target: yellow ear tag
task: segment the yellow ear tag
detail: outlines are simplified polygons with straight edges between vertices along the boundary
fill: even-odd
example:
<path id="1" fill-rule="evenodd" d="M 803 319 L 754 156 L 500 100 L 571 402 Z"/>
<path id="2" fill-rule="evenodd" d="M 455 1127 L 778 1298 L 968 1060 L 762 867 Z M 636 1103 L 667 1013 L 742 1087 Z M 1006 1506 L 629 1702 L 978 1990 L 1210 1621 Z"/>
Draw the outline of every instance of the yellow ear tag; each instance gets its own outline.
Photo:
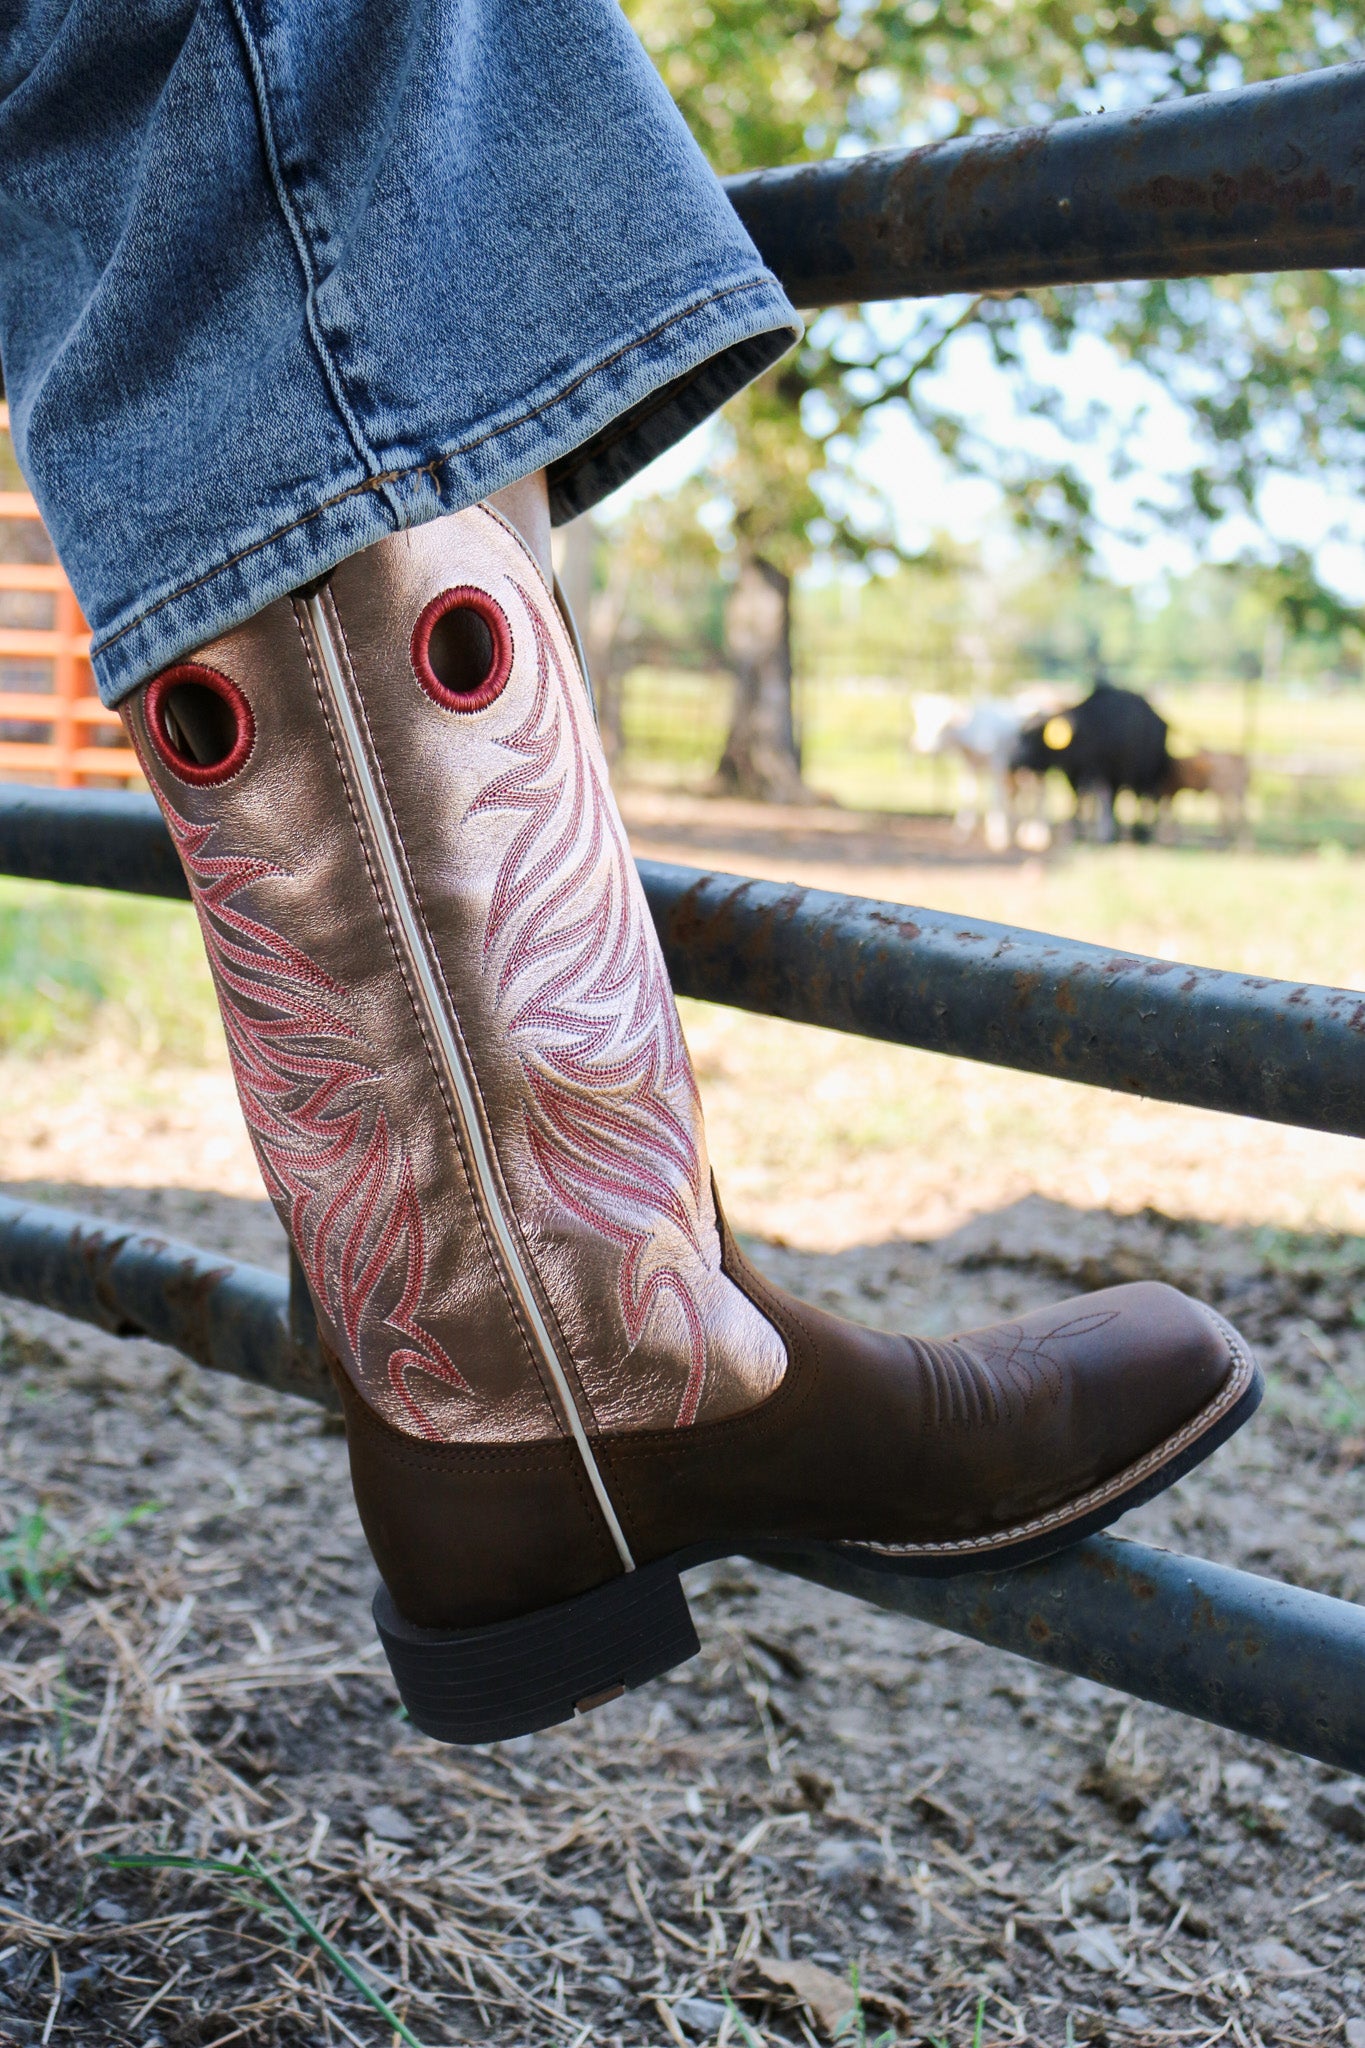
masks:
<path id="1" fill-rule="evenodd" d="M 1044 744 L 1051 751 L 1063 751 L 1071 744 L 1073 737 L 1073 728 L 1068 719 L 1062 716 L 1053 716 L 1045 725 L 1042 736 Z"/>

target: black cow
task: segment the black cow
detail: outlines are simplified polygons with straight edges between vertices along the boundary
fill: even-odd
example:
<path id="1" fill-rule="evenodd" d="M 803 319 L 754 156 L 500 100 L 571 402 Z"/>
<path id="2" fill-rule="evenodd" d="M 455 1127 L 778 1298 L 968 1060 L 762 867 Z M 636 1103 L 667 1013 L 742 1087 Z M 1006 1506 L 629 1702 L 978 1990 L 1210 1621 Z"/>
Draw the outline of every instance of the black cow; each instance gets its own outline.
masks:
<path id="1" fill-rule="evenodd" d="M 1093 805 L 1097 838 L 1108 841 L 1114 837 L 1113 800 L 1120 790 L 1129 789 L 1140 799 L 1156 802 L 1164 791 L 1171 767 L 1166 722 L 1139 694 L 1099 680 L 1088 698 L 1065 713 L 1036 721 L 1021 732 L 1012 766 L 1041 775 L 1053 767 L 1066 774 L 1081 807 Z"/>

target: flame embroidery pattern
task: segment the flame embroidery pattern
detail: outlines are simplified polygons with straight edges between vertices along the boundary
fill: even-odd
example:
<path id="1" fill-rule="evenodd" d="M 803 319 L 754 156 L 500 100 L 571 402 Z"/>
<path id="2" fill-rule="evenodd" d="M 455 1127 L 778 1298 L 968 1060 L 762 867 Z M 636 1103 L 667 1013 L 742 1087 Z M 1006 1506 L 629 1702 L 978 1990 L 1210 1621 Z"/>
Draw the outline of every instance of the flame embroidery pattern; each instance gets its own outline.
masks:
<path id="1" fill-rule="evenodd" d="M 514 764 L 482 789 L 468 813 L 522 813 L 494 883 L 483 943 L 483 961 L 532 1096 L 525 1127 L 531 1156 L 548 1190 L 569 1213 L 620 1250 L 618 1300 L 629 1343 L 637 1345 L 656 1306 L 671 1299 L 685 1331 L 688 1376 L 675 1421 L 682 1428 L 696 1421 L 708 1366 L 705 1323 L 682 1265 L 650 1258 L 670 1236 L 702 1264 L 715 1264 L 719 1248 L 714 1223 L 702 1210 L 707 1180 L 697 1136 L 701 1121 L 695 1085 L 671 991 L 635 870 L 595 759 L 596 747 L 553 642 L 528 593 L 520 589 L 535 635 L 537 670 L 534 700 L 522 724 L 497 742 L 516 757 Z"/>
<path id="2" fill-rule="evenodd" d="M 402 1410 L 421 1435 L 436 1440 L 442 1435 L 411 1392 L 406 1375 L 415 1367 L 464 1392 L 469 1385 L 437 1340 L 416 1320 L 428 1268 L 426 1235 L 410 1159 L 375 1097 L 378 1071 L 364 1056 L 340 985 L 287 939 L 247 913 L 237 900 L 251 885 L 284 872 L 263 860 L 209 852 L 216 829 L 180 817 L 163 795 L 161 804 L 189 877 L 215 982 L 241 1106 L 264 1178 L 318 1300 L 326 1303 L 359 1368 L 367 1329 L 389 1330 L 402 1341 L 387 1354 L 387 1376 Z M 381 1313 L 376 1297 L 398 1285 L 394 1264 L 401 1246 L 405 1259 L 397 1303 Z"/>

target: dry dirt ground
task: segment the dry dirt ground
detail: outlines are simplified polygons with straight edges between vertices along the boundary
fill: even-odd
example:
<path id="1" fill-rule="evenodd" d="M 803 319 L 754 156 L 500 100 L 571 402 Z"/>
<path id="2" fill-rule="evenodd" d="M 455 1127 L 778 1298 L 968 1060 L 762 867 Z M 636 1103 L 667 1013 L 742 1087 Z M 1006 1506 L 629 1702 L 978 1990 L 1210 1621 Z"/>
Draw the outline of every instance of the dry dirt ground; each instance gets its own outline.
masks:
<path id="1" fill-rule="evenodd" d="M 0 1652 L 0 2042 L 222 2048 L 228 2043 L 562 2044 L 562 2048 L 896 2040 L 926 2044 L 1365 2043 L 1365 1795 L 1328 1770 L 739 1562 L 691 1575 L 703 1654 L 667 1680 L 560 1731 L 476 1752 L 442 1751 L 401 1720 L 366 1611 L 373 1576 L 348 1497 L 342 1440 L 317 1412 L 27 1309 L 5 1304 L 0 1329 L 8 1607 Z M 777 1078 L 769 1027 L 688 1011 L 731 1204 L 764 1268 L 805 1296 L 880 1325 L 938 1332 L 1115 1279 L 1152 1275 L 1198 1290 L 1243 1326 L 1270 1373 L 1262 1415 L 1206 1468 L 1123 1525 L 1128 1533 L 1365 1600 L 1365 1246 L 1353 1235 L 1360 1192 L 1341 1144 L 1134 1104 L 1074 1092 L 1010 1097 L 992 1074 L 924 1085 L 919 1151 L 895 1122 L 845 1146 L 848 1105 L 795 1050 Z M 12 1075 L 0 1149 L 5 1188 L 125 1217 L 277 1267 L 283 1243 L 254 1183 L 221 1073 L 111 1072 L 95 1059 Z M 908 893 L 901 850 L 870 844 L 859 866 L 812 854 L 801 873 L 872 893 Z M 917 1056 L 848 1048 L 841 1067 L 864 1098 L 922 1082 Z M 638 821 L 651 851 L 753 869 L 760 859 L 691 841 L 658 818 Z M 236 1871 L 120 1869 L 116 1858 L 155 1852 L 237 1864 Z M 785 1129 L 756 1144 L 786 1094 L 788 1124 L 825 1120 L 822 1150 Z"/>

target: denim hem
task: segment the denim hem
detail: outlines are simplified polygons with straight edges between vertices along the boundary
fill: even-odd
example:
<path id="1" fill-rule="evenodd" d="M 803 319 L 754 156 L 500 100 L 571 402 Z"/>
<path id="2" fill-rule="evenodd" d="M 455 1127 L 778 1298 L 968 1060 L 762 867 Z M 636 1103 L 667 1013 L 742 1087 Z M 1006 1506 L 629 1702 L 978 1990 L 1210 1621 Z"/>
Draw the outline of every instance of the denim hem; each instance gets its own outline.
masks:
<path id="1" fill-rule="evenodd" d="M 261 507 L 263 532 L 243 537 L 217 564 L 153 601 L 105 636 L 92 652 L 99 695 L 114 706 L 152 675 L 395 530 L 394 501 L 405 527 L 453 513 L 543 467 L 550 472 L 553 517 L 562 521 L 598 502 L 789 350 L 802 330 L 777 280 L 760 270 L 673 311 L 596 363 L 580 367 L 543 401 L 509 419 L 493 419 L 444 450 L 434 432 L 430 457 L 376 474 L 332 472 L 303 495 L 316 501 L 303 513 L 278 504 Z"/>

